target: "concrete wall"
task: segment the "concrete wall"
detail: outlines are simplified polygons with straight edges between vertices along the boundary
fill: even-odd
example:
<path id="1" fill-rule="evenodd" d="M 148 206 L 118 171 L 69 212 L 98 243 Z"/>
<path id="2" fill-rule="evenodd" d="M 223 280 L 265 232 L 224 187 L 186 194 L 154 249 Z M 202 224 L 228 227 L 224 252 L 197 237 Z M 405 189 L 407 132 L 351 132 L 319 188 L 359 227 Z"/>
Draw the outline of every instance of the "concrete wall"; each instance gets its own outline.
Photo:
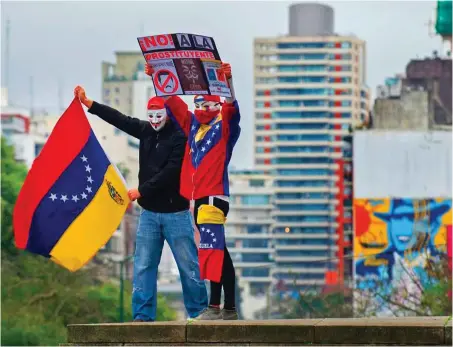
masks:
<path id="1" fill-rule="evenodd" d="M 390 130 L 427 130 L 429 126 L 429 113 L 428 92 L 424 91 L 410 91 L 412 92 L 402 94 L 401 98 L 393 99 L 376 99 L 373 109 L 373 129 Z"/>
<path id="2" fill-rule="evenodd" d="M 392 197 L 420 199 L 434 197 L 452 197 L 452 137 L 451 132 L 442 131 L 432 132 L 386 131 L 363 131 L 355 133 L 353 144 L 354 181 L 354 198 L 375 198 Z"/>

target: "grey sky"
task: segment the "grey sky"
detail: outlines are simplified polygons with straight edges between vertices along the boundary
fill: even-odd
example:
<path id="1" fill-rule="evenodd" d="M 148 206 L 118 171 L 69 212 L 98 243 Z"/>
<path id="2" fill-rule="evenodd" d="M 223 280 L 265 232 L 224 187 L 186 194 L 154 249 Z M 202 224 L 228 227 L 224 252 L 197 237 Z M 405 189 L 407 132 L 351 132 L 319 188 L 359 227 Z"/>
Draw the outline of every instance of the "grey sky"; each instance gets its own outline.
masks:
<path id="1" fill-rule="evenodd" d="M 250 167 L 252 163 L 252 150 L 251 146 L 253 107 L 253 38 L 281 35 L 287 33 L 289 1 L 265 2 L 220 1 L 204 2 L 116 2 L 112 1 L 92 2 L 12 2 L 2 1 L 2 74 L 4 67 L 4 20 L 8 17 L 11 21 L 9 92 L 11 102 L 23 106 L 30 106 L 30 75 L 34 78 L 34 107 L 46 107 L 56 112 L 58 105 L 58 80 L 62 81 L 63 107 L 67 106 L 72 99 L 72 89 L 77 84 L 84 85 L 90 98 L 99 99 L 101 92 L 101 60 L 114 60 L 113 52 L 119 50 L 140 50 L 135 37 L 140 36 L 142 24 L 145 34 L 184 32 L 204 34 L 214 37 L 222 59 L 231 63 L 235 80 L 235 88 L 241 107 L 243 131 L 231 163 L 239 168 Z M 387 77 L 404 71 L 406 63 L 412 58 L 430 55 L 432 51 L 441 49 L 440 39 L 429 37 L 427 24 L 436 6 L 436 1 L 354 1 L 324 1 L 335 9 L 335 31 L 340 34 L 354 34 L 367 41 L 367 83 L 373 90 Z"/>

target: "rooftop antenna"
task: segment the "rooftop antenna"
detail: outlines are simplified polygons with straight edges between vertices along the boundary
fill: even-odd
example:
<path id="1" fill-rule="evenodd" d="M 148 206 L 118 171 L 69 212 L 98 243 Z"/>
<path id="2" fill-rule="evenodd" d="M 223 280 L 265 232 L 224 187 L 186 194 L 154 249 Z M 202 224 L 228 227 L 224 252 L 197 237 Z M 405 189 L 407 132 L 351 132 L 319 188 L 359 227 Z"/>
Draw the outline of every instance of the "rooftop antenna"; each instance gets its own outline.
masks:
<path id="1" fill-rule="evenodd" d="M 30 115 L 33 116 L 34 114 L 33 109 L 34 111 L 34 81 L 33 76 L 30 76 L 29 89 L 30 87 L 29 92 L 30 106 L 29 104 L 30 110 Z"/>
<path id="2" fill-rule="evenodd" d="M 63 103 L 63 82 L 61 78 L 58 81 L 58 113 L 62 112 L 64 108 Z"/>
<path id="3" fill-rule="evenodd" d="M 5 86 L 8 90 L 9 86 L 9 70 L 10 50 L 10 19 L 8 18 L 6 19 L 5 36 L 5 63 L 4 78 Z"/>

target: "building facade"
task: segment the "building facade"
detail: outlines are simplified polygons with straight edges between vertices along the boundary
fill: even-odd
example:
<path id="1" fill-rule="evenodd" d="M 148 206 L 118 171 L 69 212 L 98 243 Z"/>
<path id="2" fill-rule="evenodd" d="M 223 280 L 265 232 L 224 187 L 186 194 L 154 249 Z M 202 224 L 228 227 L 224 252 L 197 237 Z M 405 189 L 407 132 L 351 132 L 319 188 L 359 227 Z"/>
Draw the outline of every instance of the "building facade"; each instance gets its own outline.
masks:
<path id="1" fill-rule="evenodd" d="M 271 217 L 273 192 L 272 185 L 272 178 L 260 171 L 232 171 L 229 176 L 230 180 L 230 209 L 227 219 L 226 228 L 227 246 L 235 266 L 239 289 L 243 298 L 240 309 L 244 319 L 254 319 L 257 312 L 265 308 L 267 303 L 267 296 L 272 279 L 273 261 L 273 245 L 271 227 L 273 221 Z"/>
<path id="2" fill-rule="evenodd" d="M 274 259 L 275 267 L 273 271 L 275 279 L 282 281 L 289 290 L 311 289 L 328 284 L 342 284 L 346 275 L 351 276 L 352 264 L 347 259 L 351 253 L 352 219 L 352 169 L 351 130 L 369 125 L 370 118 L 370 95 L 366 82 L 366 51 L 365 42 L 353 36 L 340 36 L 333 32 L 333 10 L 328 6 L 317 4 L 297 4 L 290 7 L 289 36 L 255 39 L 254 47 L 255 109 L 254 155 L 256 168 L 272 175 L 274 196 L 272 235 L 275 249 Z"/>
<path id="3" fill-rule="evenodd" d="M 436 53 L 431 57 L 423 59 L 413 59 L 407 65 L 405 74 L 397 75 L 393 78 L 387 78 L 384 85 L 378 86 L 377 95 L 373 109 L 372 128 L 382 130 L 413 130 L 417 131 L 436 130 L 442 130 L 451 131 L 452 127 L 452 58 L 441 58 Z"/>

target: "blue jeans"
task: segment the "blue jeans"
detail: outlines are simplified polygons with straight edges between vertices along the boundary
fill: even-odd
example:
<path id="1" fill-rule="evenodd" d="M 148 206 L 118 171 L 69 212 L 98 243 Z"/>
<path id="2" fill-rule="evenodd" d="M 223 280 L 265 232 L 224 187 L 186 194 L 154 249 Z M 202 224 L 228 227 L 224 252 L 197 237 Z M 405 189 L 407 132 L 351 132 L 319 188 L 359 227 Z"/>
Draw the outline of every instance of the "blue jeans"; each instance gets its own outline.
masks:
<path id="1" fill-rule="evenodd" d="M 183 291 L 184 303 L 189 317 L 193 318 L 198 316 L 202 310 L 206 308 L 208 304 L 207 291 L 204 281 L 200 280 L 198 253 L 194 238 L 194 228 L 191 214 L 189 210 L 173 213 L 157 213 L 141 210 L 136 238 L 136 244 L 134 262 L 134 272 L 132 302 L 133 320 L 155 321 L 156 317 L 157 303 L 157 282 L 158 266 L 160 262 L 164 241 L 166 240 L 172 252 L 178 267 Z"/>

